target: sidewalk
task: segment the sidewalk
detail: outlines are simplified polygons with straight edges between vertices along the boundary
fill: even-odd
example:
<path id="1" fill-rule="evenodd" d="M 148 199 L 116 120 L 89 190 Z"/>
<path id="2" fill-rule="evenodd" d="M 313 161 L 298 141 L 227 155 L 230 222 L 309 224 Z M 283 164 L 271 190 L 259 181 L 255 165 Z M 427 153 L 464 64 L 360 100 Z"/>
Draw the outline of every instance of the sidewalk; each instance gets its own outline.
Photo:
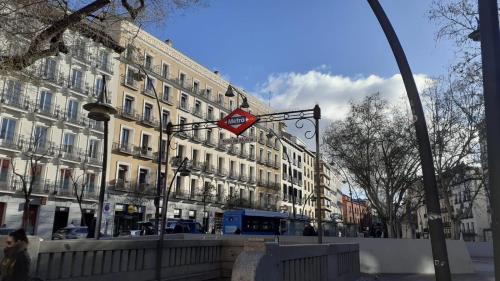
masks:
<path id="1" fill-rule="evenodd" d="M 493 259 L 473 259 L 473 264 L 477 274 L 457 275 L 453 275 L 453 281 L 495 281 L 494 274 Z M 435 281 L 434 275 L 367 275 L 358 279 L 358 281 Z"/>

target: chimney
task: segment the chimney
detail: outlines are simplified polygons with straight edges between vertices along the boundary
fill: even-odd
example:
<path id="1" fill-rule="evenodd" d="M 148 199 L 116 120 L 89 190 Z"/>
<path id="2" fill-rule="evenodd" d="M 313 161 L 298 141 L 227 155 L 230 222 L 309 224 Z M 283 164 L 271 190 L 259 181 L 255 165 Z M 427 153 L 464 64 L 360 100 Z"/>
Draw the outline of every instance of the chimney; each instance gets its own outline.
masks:
<path id="1" fill-rule="evenodd" d="M 214 74 L 219 75 L 219 71 L 217 69 L 216 71 L 215 69 Z"/>
<path id="2" fill-rule="evenodd" d="M 167 39 L 166 41 L 165 39 L 165 43 L 169 46 L 172 47 L 173 42 L 172 41 L 171 39 Z"/>

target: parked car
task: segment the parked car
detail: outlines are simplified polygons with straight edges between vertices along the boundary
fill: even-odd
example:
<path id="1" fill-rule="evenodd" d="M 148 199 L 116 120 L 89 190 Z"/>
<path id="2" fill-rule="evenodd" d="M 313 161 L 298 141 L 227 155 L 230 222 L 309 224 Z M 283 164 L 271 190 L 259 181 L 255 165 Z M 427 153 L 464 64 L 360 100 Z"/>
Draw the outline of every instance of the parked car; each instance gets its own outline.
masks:
<path id="1" fill-rule="evenodd" d="M 170 220 L 170 218 L 167 222 L 165 230 L 166 233 L 191 233 L 198 234 L 203 233 L 203 229 L 200 223 L 199 223 L 194 220 L 181 220 L 183 219 L 175 220 Z"/>
<path id="2" fill-rule="evenodd" d="M 8 228 L 0 228 L 0 235 L 8 235 L 13 232 L 17 230 L 18 229 Z"/>
<path id="3" fill-rule="evenodd" d="M 88 227 L 65 227 L 58 230 L 52 235 L 52 239 L 54 240 L 75 239 L 82 239 L 87 238 L 88 232 Z"/>

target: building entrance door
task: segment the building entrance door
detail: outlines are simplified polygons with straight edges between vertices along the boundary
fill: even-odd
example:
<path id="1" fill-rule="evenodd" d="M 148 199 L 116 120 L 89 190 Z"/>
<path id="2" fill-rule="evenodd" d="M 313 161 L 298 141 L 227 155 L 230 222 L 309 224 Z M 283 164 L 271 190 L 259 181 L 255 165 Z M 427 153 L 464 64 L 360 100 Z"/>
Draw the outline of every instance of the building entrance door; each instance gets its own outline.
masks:
<path id="1" fill-rule="evenodd" d="M 62 228 L 67 226 L 68 222 L 69 212 L 69 208 L 67 207 L 56 207 L 54 219 L 53 228 L 52 233 L 54 233 L 58 230 Z"/>

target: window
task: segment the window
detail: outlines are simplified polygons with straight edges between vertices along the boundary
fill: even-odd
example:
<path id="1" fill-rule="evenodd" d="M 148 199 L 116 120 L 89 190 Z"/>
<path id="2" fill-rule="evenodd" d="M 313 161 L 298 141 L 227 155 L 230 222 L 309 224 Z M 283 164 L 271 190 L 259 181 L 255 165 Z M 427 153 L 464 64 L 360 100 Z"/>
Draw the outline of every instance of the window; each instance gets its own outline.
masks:
<path id="1" fill-rule="evenodd" d="M 187 109 L 188 107 L 188 98 L 186 94 L 182 94 L 181 97 L 180 101 L 180 105 L 181 109 Z"/>
<path id="2" fill-rule="evenodd" d="M 199 88 L 199 82 L 195 81 L 194 80 L 193 87 L 193 91 L 194 93 L 198 93 L 200 89 Z"/>
<path id="3" fill-rule="evenodd" d="M 155 79 L 151 78 L 148 75 L 146 78 L 145 89 L 147 93 L 153 94 L 154 89 Z"/>
<path id="4" fill-rule="evenodd" d="M 254 191 L 252 190 L 249 191 L 249 196 L 248 200 L 250 205 L 253 206 L 254 196 Z"/>
<path id="5" fill-rule="evenodd" d="M 74 152 L 75 136 L 75 134 L 70 133 L 66 133 L 64 134 L 63 145 L 63 151 L 70 154 Z"/>
<path id="6" fill-rule="evenodd" d="M 142 143 L 141 145 L 143 152 L 144 153 L 151 149 L 150 144 L 150 135 L 144 134 L 142 136 Z"/>
<path id="7" fill-rule="evenodd" d="M 129 96 L 126 96 L 124 102 L 124 112 L 128 114 L 133 114 L 133 106 L 134 98 Z"/>
<path id="8" fill-rule="evenodd" d="M 181 218 L 182 214 L 182 209 L 174 209 L 174 218 Z"/>
<path id="9" fill-rule="evenodd" d="M 89 142 L 88 155 L 90 158 L 97 159 L 99 156 L 99 140 L 95 139 L 90 139 Z"/>
<path id="10" fill-rule="evenodd" d="M 129 142 L 130 134 L 130 130 L 122 127 L 121 138 L 120 142 L 122 146 L 128 146 Z"/>
<path id="11" fill-rule="evenodd" d="M 212 90 L 208 88 L 206 90 L 206 95 L 208 99 L 213 100 L 211 98 Z"/>
<path id="12" fill-rule="evenodd" d="M 198 116 L 201 116 L 201 102 L 197 100 L 196 102 L 195 100 L 195 103 L 194 114 Z"/>
<path id="13" fill-rule="evenodd" d="M 197 162 L 198 160 L 199 155 L 199 151 L 196 149 L 194 149 L 192 153 L 192 159 L 190 159 L 194 162 Z"/>
<path id="14" fill-rule="evenodd" d="M 72 69 L 71 84 L 71 88 L 76 89 L 81 89 L 82 87 L 82 71 L 81 71 L 77 69 Z"/>
<path id="15" fill-rule="evenodd" d="M 223 186 L 222 184 L 218 184 L 217 189 L 217 196 L 219 200 L 221 200 L 223 195 Z"/>
<path id="16" fill-rule="evenodd" d="M 16 125 L 17 121 L 15 119 L 3 118 L 1 123 L 0 134 L 0 139 L 4 141 L 5 142 L 13 142 L 15 137 L 15 133 Z"/>
<path id="17" fill-rule="evenodd" d="M 60 188 L 67 191 L 70 187 L 71 177 L 71 170 L 69 169 L 61 169 L 60 172 Z"/>
<path id="18" fill-rule="evenodd" d="M 91 173 L 87 173 L 86 178 L 87 176 L 86 182 L 87 180 L 87 193 L 91 193 L 91 194 L 95 192 L 96 182 L 96 178 L 95 174 Z"/>
<path id="19" fill-rule="evenodd" d="M 78 117 L 79 103 L 77 100 L 69 100 L 68 102 L 67 113 L 67 117 L 69 121 L 73 121 L 73 122 L 77 121 Z"/>
<path id="20" fill-rule="evenodd" d="M 189 219 L 196 219 L 196 210 L 189 210 L 188 215 Z"/>
<path id="21" fill-rule="evenodd" d="M 218 95 L 218 99 L 217 99 L 219 104 L 223 105 L 224 103 L 224 95 L 220 93 Z"/>
<path id="22" fill-rule="evenodd" d="M 10 160 L 8 159 L 0 159 L 0 182 L 5 183 L 6 183 L 9 178 L 10 168 L 11 170 L 10 164 Z"/>
<path id="23" fill-rule="evenodd" d="M 100 55 L 100 68 L 103 69 L 108 70 L 109 68 L 109 53 L 105 52 L 101 52 Z"/>
<path id="24" fill-rule="evenodd" d="M 207 114 L 207 119 L 211 121 L 212 120 L 214 120 L 214 112 L 213 114 L 214 110 L 213 107 L 209 106 L 208 105 Z"/>
<path id="25" fill-rule="evenodd" d="M 153 60 L 152 56 L 148 55 L 146 55 L 145 58 L 145 62 L 144 64 L 145 68 L 150 69 L 152 69 L 153 65 Z"/>
<path id="26" fill-rule="evenodd" d="M 207 129 L 206 134 L 206 138 L 207 142 L 211 143 L 212 141 L 212 131 L 211 129 Z"/>
<path id="27" fill-rule="evenodd" d="M 184 73 L 180 73 L 179 80 L 179 81 L 181 85 L 182 86 L 184 87 L 185 86 L 186 76 Z"/>
<path id="28" fill-rule="evenodd" d="M 12 80 L 8 80 L 10 81 L 7 81 L 7 91 L 6 89 L 7 96 L 7 100 L 12 101 L 18 101 L 22 91 L 22 86 L 21 82 Z"/>
<path id="29" fill-rule="evenodd" d="M 191 179 L 190 192 L 190 197 L 194 197 L 195 196 L 196 186 L 196 179 L 192 178 L 194 179 Z"/>
<path id="30" fill-rule="evenodd" d="M 167 125 L 170 121 L 170 115 L 169 111 L 165 110 L 162 110 L 162 124 L 165 129 Z"/>
<path id="31" fill-rule="evenodd" d="M 151 121 L 152 119 L 152 112 L 153 106 L 151 104 L 145 103 L 144 108 L 143 116 L 143 120 L 147 121 Z"/>
<path id="32" fill-rule="evenodd" d="M 171 102 L 171 87 L 167 85 L 163 85 L 163 95 L 162 97 L 164 101 Z"/>
<path id="33" fill-rule="evenodd" d="M 234 108 L 234 104 L 233 100 L 230 100 L 229 102 L 229 106 L 232 111 Z"/>
<path id="34" fill-rule="evenodd" d="M 135 86 L 136 81 L 135 80 L 135 75 L 136 71 L 133 69 L 129 67 L 128 66 L 126 75 L 126 79 L 125 83 L 130 86 Z"/>
<path id="35" fill-rule="evenodd" d="M 185 149 L 184 145 L 178 145 L 177 150 L 177 156 L 181 159 L 185 158 L 184 157 L 184 149 L 185 151 L 184 147 Z"/>
<path id="36" fill-rule="evenodd" d="M 139 188 L 142 189 L 146 189 L 149 184 L 149 171 L 148 169 L 140 168 L 139 171 L 138 180 Z"/>
<path id="37" fill-rule="evenodd" d="M 169 75 L 169 66 L 166 64 L 162 64 L 162 74 L 161 74 L 163 78 L 168 79 Z"/>
<path id="38" fill-rule="evenodd" d="M 99 96 L 103 89 L 103 83 L 102 78 L 96 78 L 95 83 L 94 90 L 93 92 L 94 96 Z"/>
<path id="39" fill-rule="evenodd" d="M 117 178 L 118 182 L 119 182 L 123 183 L 128 182 L 129 176 L 128 174 L 129 168 L 127 165 L 119 164 L 118 169 L 118 173 Z"/>
<path id="40" fill-rule="evenodd" d="M 47 142 L 47 134 L 48 130 L 46 127 L 40 126 L 36 126 L 34 130 L 34 137 L 33 141 L 35 149 L 36 148 L 44 148 Z"/>
<path id="41" fill-rule="evenodd" d="M 55 80 L 56 74 L 56 62 L 55 60 L 51 58 L 47 58 L 45 62 L 44 69 L 44 77 L 47 79 L 51 80 Z"/>

